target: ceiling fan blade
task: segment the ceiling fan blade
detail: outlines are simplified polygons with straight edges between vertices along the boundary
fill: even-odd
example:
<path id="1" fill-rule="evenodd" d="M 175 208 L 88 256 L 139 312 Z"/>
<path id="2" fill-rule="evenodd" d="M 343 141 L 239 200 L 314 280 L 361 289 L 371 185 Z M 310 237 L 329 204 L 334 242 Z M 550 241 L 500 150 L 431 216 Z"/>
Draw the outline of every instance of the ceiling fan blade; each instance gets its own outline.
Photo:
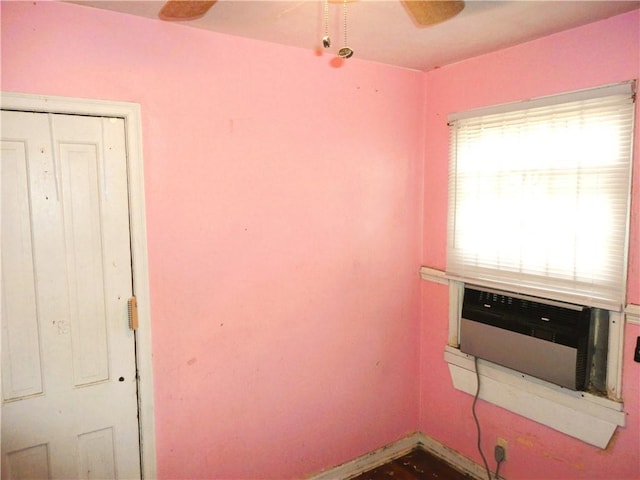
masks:
<path id="1" fill-rule="evenodd" d="M 403 0 L 402 3 L 416 23 L 420 26 L 424 26 L 436 24 L 451 18 L 459 13 L 464 8 L 465 4 L 463 0 L 446 0 L 442 1 L 436 0 Z"/>
<path id="2" fill-rule="evenodd" d="M 203 16 L 215 4 L 217 0 L 211 0 L 207 1 L 203 0 L 195 0 L 191 1 L 187 0 L 168 0 L 161 9 L 159 16 L 162 20 L 177 21 L 192 20 Z"/>

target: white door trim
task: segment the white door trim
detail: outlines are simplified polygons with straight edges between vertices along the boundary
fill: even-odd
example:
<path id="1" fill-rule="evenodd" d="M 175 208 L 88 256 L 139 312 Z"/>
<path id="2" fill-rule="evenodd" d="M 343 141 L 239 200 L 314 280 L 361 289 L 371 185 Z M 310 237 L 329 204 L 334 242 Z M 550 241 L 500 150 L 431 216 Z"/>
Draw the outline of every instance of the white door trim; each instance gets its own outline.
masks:
<path id="1" fill-rule="evenodd" d="M 142 478 L 152 479 L 157 477 L 156 460 L 153 383 L 151 330 L 146 233 L 146 226 L 140 105 L 135 103 L 106 101 L 64 97 L 0 92 L 0 105 L 1 109 L 49 113 L 78 114 L 93 116 L 116 117 L 125 119 L 126 140 L 127 146 L 131 241 L 133 284 L 138 306 L 139 328 L 136 333 L 137 367 L 139 374 L 139 411 Z"/>

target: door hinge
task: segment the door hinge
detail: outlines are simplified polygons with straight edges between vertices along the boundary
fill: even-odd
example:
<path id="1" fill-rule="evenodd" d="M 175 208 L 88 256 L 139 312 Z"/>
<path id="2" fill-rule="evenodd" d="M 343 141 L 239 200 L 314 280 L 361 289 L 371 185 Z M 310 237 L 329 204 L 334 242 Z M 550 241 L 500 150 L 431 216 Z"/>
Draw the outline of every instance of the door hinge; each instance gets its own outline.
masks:
<path id="1" fill-rule="evenodd" d="M 128 303 L 128 311 L 129 329 L 136 331 L 138 328 L 138 317 L 137 300 L 135 296 L 129 298 Z"/>

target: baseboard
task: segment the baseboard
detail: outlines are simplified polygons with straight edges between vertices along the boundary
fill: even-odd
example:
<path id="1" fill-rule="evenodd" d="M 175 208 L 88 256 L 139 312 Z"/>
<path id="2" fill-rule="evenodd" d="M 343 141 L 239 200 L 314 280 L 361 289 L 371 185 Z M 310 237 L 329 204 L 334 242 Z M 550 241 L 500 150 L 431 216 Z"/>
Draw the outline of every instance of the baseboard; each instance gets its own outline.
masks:
<path id="1" fill-rule="evenodd" d="M 402 456 L 416 448 L 421 448 L 445 461 L 462 472 L 469 475 L 478 480 L 486 478 L 486 469 L 464 456 L 421 432 L 415 432 L 399 440 L 343 464 L 312 475 L 307 480 L 347 480 Z"/>
<path id="2" fill-rule="evenodd" d="M 323 471 L 308 477 L 308 480 L 346 480 L 391 461 L 402 456 L 421 445 L 420 440 L 422 434 L 417 432 L 385 446 L 340 465 Z"/>
<path id="3" fill-rule="evenodd" d="M 476 463 L 447 446 L 420 432 L 417 434 L 419 441 L 419 446 L 435 456 L 440 458 L 458 470 L 478 480 L 485 480 L 487 477 L 486 469 L 482 466 Z M 492 479 L 494 474 L 492 470 Z"/>

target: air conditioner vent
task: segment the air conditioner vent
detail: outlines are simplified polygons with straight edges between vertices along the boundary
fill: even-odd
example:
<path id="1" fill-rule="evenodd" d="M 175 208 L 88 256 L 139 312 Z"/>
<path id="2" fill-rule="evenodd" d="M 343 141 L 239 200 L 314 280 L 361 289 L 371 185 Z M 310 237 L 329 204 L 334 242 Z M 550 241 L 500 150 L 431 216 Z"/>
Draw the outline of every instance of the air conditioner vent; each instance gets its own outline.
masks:
<path id="1" fill-rule="evenodd" d="M 460 349 L 464 352 L 574 390 L 585 390 L 588 379 L 588 367 L 587 354 L 591 313 L 588 307 L 566 304 L 535 298 L 471 287 L 466 287 L 465 291 L 460 326 Z"/>

